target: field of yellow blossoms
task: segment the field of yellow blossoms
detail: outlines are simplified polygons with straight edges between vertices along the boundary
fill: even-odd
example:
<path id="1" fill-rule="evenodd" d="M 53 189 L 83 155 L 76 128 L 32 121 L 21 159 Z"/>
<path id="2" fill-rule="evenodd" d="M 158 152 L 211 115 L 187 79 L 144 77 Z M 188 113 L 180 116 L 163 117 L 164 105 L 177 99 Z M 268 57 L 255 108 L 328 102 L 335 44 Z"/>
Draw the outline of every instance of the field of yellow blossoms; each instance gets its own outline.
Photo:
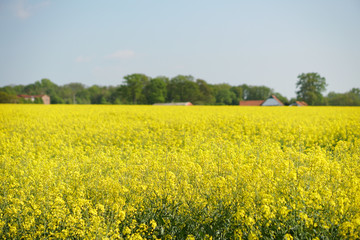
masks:
<path id="1" fill-rule="evenodd" d="M 158 106 L 0 105 L 0 239 L 348 239 L 360 239 L 360 107 L 280 107 L 196 106 L 188 107 Z"/>

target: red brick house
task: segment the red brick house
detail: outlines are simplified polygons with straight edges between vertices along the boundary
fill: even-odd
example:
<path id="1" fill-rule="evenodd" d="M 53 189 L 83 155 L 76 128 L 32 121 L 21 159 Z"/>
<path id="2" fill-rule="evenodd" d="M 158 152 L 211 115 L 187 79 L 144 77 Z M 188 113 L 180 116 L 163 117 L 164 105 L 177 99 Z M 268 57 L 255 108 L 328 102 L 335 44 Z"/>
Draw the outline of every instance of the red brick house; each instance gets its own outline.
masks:
<path id="1" fill-rule="evenodd" d="M 27 95 L 21 94 L 19 95 L 18 96 L 18 97 L 24 99 L 24 100 L 34 102 L 36 98 L 38 98 L 42 99 L 44 105 L 45 104 L 50 104 L 50 96 L 46 95 Z"/>

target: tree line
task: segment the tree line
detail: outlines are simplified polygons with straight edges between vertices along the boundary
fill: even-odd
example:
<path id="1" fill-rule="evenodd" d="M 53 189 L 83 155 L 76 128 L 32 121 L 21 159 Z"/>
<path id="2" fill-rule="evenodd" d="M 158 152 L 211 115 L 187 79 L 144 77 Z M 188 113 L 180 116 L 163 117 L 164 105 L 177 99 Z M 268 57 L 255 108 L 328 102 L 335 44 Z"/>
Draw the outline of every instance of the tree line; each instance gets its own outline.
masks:
<path id="1" fill-rule="evenodd" d="M 48 79 L 42 79 L 32 84 L 26 85 L 11 85 L 0 88 L 0 103 L 26 103 L 26 101 L 17 97 L 20 94 L 33 95 L 46 94 L 50 96 L 51 100 L 51 104 L 149 104 L 171 102 L 191 102 L 196 105 L 239 105 L 239 100 L 264 100 L 271 95 L 276 95 L 286 106 L 298 100 L 305 101 L 310 105 L 339 105 L 360 106 L 360 89 L 354 88 L 345 93 L 339 93 L 331 92 L 326 96 L 321 95 L 326 89 L 326 80 L 316 73 L 308 73 L 299 75 L 296 85 L 298 89 L 296 99 L 288 99 L 267 86 L 253 86 L 245 84 L 233 86 L 226 83 L 216 84 L 210 84 L 202 79 L 196 79 L 190 75 L 180 75 L 170 78 L 163 76 L 152 78 L 144 74 L 136 74 L 138 73 L 125 76 L 122 84 L 118 86 L 101 86 L 95 85 L 88 87 L 80 83 L 71 83 L 59 86 Z"/>

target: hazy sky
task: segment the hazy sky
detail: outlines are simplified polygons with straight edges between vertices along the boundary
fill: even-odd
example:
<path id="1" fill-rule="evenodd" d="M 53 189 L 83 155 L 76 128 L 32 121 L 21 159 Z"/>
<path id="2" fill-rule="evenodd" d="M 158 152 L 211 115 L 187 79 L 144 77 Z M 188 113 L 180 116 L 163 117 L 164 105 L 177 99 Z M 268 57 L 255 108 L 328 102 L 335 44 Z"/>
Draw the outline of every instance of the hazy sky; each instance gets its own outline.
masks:
<path id="1" fill-rule="evenodd" d="M 317 72 L 327 80 L 328 91 L 345 92 L 354 87 L 360 88 L 360 0 L 305 0 L 293 1 L 189 0 L 174 1 L 170 0 L 111 0 L 101 1 L 79 0 L 74 1 L 54 0 L 0 0 L 0 86 L 15 84 L 29 84 L 46 77 L 59 85 L 74 82 L 81 82 L 88 86 L 95 84 L 102 85 L 120 85 L 125 75 L 136 73 L 143 73 L 151 77 L 162 75 L 170 78 L 179 74 L 188 75 L 203 79 L 210 83 L 265 85 L 290 98 L 295 96 L 295 84 L 300 73 Z"/>

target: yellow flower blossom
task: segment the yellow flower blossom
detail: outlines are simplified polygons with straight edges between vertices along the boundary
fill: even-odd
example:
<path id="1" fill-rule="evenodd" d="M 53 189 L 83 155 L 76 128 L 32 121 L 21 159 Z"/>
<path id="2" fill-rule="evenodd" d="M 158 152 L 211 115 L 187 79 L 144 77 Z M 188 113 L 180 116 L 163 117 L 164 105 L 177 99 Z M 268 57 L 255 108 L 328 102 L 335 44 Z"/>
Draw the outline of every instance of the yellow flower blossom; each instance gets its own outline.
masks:
<path id="1" fill-rule="evenodd" d="M 3 239 L 202 239 L 243 238 L 252 239 L 275 238 L 296 239 L 305 236 L 321 236 L 329 238 L 359 239 L 360 219 L 360 134 L 360 109 L 355 107 L 266 108 L 227 106 L 194 106 L 189 108 L 150 106 L 134 106 L 56 105 L 48 106 L 12 104 L 0 104 L 0 235 Z M 297 232 L 301 227 L 302 235 Z M 291 234 L 286 234 L 292 228 Z"/>
<path id="2" fill-rule="evenodd" d="M 293 240 L 293 236 L 291 234 L 287 234 L 284 236 L 284 240 Z"/>

